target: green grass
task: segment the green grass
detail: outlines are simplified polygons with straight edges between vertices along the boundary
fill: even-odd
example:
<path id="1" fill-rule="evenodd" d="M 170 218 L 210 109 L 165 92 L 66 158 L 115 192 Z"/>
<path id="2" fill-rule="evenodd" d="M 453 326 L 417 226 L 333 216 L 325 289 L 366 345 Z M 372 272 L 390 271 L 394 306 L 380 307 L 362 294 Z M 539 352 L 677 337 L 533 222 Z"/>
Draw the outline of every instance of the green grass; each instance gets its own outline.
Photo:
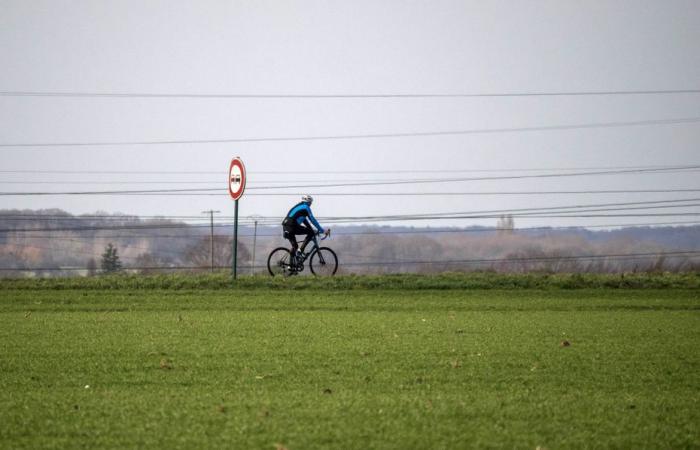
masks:
<path id="1" fill-rule="evenodd" d="M 313 281 L 289 281 L 292 285 L 267 287 L 145 290 L 138 287 L 76 289 L 55 285 L 3 284 L 0 290 L 0 448 L 274 448 L 277 443 L 291 450 L 321 448 L 650 448 L 700 448 L 700 292 L 696 289 L 610 289 L 482 290 L 410 288 L 372 289 L 366 287 L 326 290 L 313 288 Z"/>
<path id="2" fill-rule="evenodd" d="M 321 278 L 311 276 L 289 277 L 271 277 L 267 275 L 243 276 L 234 281 L 227 271 L 213 274 L 123 275 L 109 276 L 57 278 L 30 278 L 0 279 L 0 290 L 87 289 L 95 290 L 118 289 L 245 289 L 296 289 L 311 290 L 386 289 L 410 290 L 437 289 L 591 289 L 595 288 L 616 289 L 666 288 L 683 289 L 700 289 L 700 272 L 674 273 L 570 274 L 547 274 L 539 273 L 509 274 L 485 272 L 455 273 L 444 273 L 431 275 L 411 274 L 376 275 L 350 275 Z"/>

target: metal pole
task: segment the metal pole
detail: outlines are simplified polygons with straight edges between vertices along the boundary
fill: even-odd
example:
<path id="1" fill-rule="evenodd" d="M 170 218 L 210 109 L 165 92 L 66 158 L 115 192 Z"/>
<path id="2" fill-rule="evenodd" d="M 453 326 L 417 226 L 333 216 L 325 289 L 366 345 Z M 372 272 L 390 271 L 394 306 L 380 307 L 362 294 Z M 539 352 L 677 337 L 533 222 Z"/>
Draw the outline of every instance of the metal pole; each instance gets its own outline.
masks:
<path id="1" fill-rule="evenodd" d="M 237 247 L 238 225 L 238 206 L 239 200 L 235 200 L 234 219 L 234 224 L 233 247 L 233 265 L 232 270 L 234 280 L 237 278 Z"/>
<path id="2" fill-rule="evenodd" d="M 214 235 L 213 218 L 213 210 L 211 210 L 210 213 L 210 244 L 211 266 L 211 271 L 213 274 L 214 270 L 214 238 L 213 233 Z"/>
<path id="3" fill-rule="evenodd" d="M 210 214 L 210 248 L 211 268 L 211 272 L 214 273 L 214 223 L 213 219 L 214 213 L 219 213 L 220 211 L 209 210 L 201 212 L 206 214 L 206 213 Z"/>
<path id="4" fill-rule="evenodd" d="M 255 257 L 256 243 L 257 229 L 258 219 L 254 220 L 254 235 L 253 248 L 251 264 L 251 275 L 254 275 L 254 271 Z"/>

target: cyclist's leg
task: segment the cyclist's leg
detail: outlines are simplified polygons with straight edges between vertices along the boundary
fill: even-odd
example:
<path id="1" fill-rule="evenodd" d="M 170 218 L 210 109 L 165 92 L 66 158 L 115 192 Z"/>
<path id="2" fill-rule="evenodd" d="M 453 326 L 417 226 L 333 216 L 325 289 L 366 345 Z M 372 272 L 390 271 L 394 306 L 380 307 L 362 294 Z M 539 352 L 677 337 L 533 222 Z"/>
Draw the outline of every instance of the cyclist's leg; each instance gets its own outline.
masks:
<path id="1" fill-rule="evenodd" d="M 304 234 L 305 236 L 301 249 L 302 253 L 306 248 L 306 247 L 312 239 L 313 238 L 315 234 L 314 230 L 307 226 L 301 225 L 300 224 L 301 233 L 298 234 Z"/>
<path id="2" fill-rule="evenodd" d="M 293 227 L 289 226 L 284 226 L 283 229 L 283 234 L 284 238 L 288 240 L 290 242 L 292 249 L 292 255 L 296 252 L 298 248 L 298 244 L 295 235 L 295 231 L 296 231 Z"/>
<path id="3" fill-rule="evenodd" d="M 296 239 L 296 235 L 306 235 L 307 237 L 302 245 L 301 250 L 303 251 L 307 243 L 307 240 L 310 239 L 309 233 L 311 232 L 313 237 L 313 232 L 307 227 L 303 225 L 296 223 L 292 223 L 288 228 L 290 237 L 289 239 L 292 245 L 292 249 L 291 253 L 292 259 L 292 264 L 295 265 L 301 262 L 300 252 L 298 243 Z"/>

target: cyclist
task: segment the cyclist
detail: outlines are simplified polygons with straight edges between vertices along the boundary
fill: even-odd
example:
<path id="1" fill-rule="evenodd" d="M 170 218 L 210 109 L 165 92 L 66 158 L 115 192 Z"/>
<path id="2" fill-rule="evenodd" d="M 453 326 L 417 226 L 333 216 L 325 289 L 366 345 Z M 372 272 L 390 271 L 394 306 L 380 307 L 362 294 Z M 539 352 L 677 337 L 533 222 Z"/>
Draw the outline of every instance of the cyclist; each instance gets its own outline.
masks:
<path id="1" fill-rule="evenodd" d="M 325 231 L 315 218 L 309 206 L 314 202 L 312 196 L 308 195 L 303 195 L 300 202 L 290 209 L 282 223 L 283 229 L 283 236 L 290 241 L 292 248 L 292 255 L 294 264 L 301 253 L 298 248 L 298 244 L 295 235 L 306 235 L 302 248 L 303 249 L 313 237 L 315 233 L 311 225 L 312 222 L 320 234 L 331 230 Z"/>

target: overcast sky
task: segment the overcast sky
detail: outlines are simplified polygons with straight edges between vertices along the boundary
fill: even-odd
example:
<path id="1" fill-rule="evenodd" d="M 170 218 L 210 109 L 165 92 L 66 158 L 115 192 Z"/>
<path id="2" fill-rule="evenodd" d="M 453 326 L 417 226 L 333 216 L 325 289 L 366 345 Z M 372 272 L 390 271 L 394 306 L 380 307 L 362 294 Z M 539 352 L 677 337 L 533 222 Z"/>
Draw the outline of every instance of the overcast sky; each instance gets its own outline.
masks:
<path id="1" fill-rule="evenodd" d="M 700 3 L 696 1 L 248 1 L 0 1 L 0 91 L 179 94 L 311 95 L 370 94 L 466 94 L 670 90 L 700 89 Z M 0 191 L 59 191 L 221 188 L 221 196 L 0 196 L 0 208 L 59 208 L 75 213 L 102 211 L 150 215 L 196 215 L 208 208 L 232 215 L 233 205 L 225 193 L 229 159 L 240 155 L 250 173 L 247 194 L 260 193 L 253 187 L 370 180 L 519 175 L 539 172 L 466 172 L 488 170 L 587 168 L 700 164 L 700 121 L 686 123 L 405 137 L 151 145 L 1 147 L 2 170 L 81 171 L 96 173 L 0 173 Z M 700 94 L 694 93 L 640 95 L 407 98 L 153 98 L 0 96 L 0 144 L 218 140 L 406 133 L 523 128 L 700 118 Z M 277 189 L 271 192 L 310 193 L 317 198 L 314 208 L 318 218 L 485 210 L 700 197 L 700 193 L 438 196 L 326 196 L 322 193 L 535 191 L 609 189 L 700 189 L 697 170 L 683 173 L 620 175 L 333 188 Z M 612 218 L 516 219 L 516 226 L 640 223 L 693 220 L 693 216 Z M 240 215 L 281 216 L 298 199 L 294 196 L 243 196 Z M 452 225 L 495 224 L 495 219 L 447 221 Z M 138 174 L 144 171 L 212 173 Z M 698 206 L 673 211 L 700 212 Z M 375 173 L 396 170 L 416 173 Z"/>

